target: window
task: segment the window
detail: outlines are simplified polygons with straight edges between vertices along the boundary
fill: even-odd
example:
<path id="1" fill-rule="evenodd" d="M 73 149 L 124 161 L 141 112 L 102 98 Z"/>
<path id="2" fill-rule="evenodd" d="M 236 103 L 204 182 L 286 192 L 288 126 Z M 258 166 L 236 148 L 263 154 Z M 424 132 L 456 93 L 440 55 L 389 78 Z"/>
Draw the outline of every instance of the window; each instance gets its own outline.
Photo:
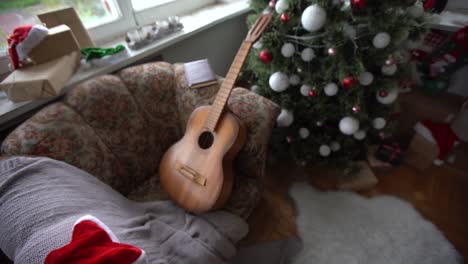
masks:
<path id="1" fill-rule="evenodd" d="M 216 2 L 216 0 L 111 0 L 0 0 L 0 38 L 0 57 L 6 56 L 7 46 L 6 38 L 10 35 L 14 28 L 20 25 L 38 23 L 36 14 L 57 9 L 68 6 L 73 6 L 77 11 L 84 24 L 88 29 L 91 36 L 98 44 L 104 42 L 137 26 L 152 23 L 172 15 L 176 15 L 186 13 L 202 6 Z M 0 64 L 0 73 L 4 72 Z"/>

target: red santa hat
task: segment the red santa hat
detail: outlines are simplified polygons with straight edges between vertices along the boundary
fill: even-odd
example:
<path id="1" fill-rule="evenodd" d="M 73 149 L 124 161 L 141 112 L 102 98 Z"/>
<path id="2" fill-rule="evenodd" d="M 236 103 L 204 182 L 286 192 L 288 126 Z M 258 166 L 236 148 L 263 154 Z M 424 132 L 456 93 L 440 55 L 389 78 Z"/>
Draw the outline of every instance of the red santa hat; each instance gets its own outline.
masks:
<path id="1" fill-rule="evenodd" d="M 41 25 L 28 25 L 15 28 L 13 32 L 8 39 L 9 53 L 14 69 L 18 69 L 20 66 L 22 61 L 24 61 L 33 48 L 40 44 L 48 34 L 48 29 Z"/>
<path id="2" fill-rule="evenodd" d="M 440 164 L 447 159 L 448 156 L 459 142 L 459 139 L 452 129 L 449 124 L 445 123 L 436 123 L 428 120 L 424 120 L 417 123 L 414 127 L 415 131 L 432 143 L 437 144 L 439 151 L 438 160 L 435 162 Z"/>
<path id="3" fill-rule="evenodd" d="M 108 227 L 98 219 L 90 215 L 86 215 L 77 220 L 74 226 L 70 243 L 60 248 L 54 250 L 49 253 L 46 258 L 44 264 L 102 264 L 106 263 L 121 264 L 142 264 L 147 263 L 144 251 L 139 248 L 127 244 L 119 243 L 118 239 Z"/>

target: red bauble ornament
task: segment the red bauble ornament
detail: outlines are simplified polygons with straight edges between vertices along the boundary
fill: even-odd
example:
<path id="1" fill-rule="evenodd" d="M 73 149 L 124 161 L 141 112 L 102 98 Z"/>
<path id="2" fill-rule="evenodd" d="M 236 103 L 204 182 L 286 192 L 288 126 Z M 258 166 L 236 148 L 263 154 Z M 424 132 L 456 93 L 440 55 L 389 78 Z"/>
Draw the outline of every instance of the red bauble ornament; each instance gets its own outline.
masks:
<path id="1" fill-rule="evenodd" d="M 379 94 L 380 97 L 387 97 L 388 95 L 388 91 L 384 90 L 380 90 L 378 94 Z"/>
<path id="2" fill-rule="evenodd" d="M 354 87 L 357 83 L 358 82 L 356 78 L 352 76 L 348 76 L 344 78 L 342 82 L 343 86 L 347 89 L 350 89 Z"/>
<path id="3" fill-rule="evenodd" d="M 311 97 L 315 97 L 317 94 L 318 93 L 314 90 L 310 90 L 309 92 L 309 96 Z"/>
<path id="4" fill-rule="evenodd" d="M 366 7 L 368 3 L 368 0 L 351 0 L 351 5 L 353 9 L 361 9 Z"/>
<path id="5" fill-rule="evenodd" d="M 259 55 L 260 59 L 263 63 L 267 64 L 271 63 L 273 58 L 273 54 L 270 52 L 266 50 L 262 50 Z"/>
<path id="6" fill-rule="evenodd" d="M 287 13 L 282 13 L 280 17 L 281 22 L 283 23 L 287 23 L 289 21 L 289 17 Z"/>
<path id="7" fill-rule="evenodd" d="M 354 113 L 359 113 L 360 111 L 360 107 L 358 106 L 354 106 L 353 105 L 352 110 Z"/>
<path id="8" fill-rule="evenodd" d="M 275 8 L 276 2 L 275 0 L 271 0 L 269 3 L 269 7 L 273 9 Z"/>

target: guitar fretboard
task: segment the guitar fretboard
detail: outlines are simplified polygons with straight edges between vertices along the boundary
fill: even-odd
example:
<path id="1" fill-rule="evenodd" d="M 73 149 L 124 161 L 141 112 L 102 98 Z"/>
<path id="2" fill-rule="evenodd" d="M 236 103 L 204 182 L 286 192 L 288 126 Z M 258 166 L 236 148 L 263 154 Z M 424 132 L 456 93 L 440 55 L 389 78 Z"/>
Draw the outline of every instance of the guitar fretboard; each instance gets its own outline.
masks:
<path id="1" fill-rule="evenodd" d="M 210 131 L 214 131 L 232 90 L 239 74 L 244 64 L 248 54 L 252 46 L 252 42 L 248 41 L 244 41 L 241 46 L 237 53 L 233 62 L 230 67 L 225 79 L 220 88 L 214 102 L 211 107 L 209 115 L 205 123 L 205 128 Z"/>

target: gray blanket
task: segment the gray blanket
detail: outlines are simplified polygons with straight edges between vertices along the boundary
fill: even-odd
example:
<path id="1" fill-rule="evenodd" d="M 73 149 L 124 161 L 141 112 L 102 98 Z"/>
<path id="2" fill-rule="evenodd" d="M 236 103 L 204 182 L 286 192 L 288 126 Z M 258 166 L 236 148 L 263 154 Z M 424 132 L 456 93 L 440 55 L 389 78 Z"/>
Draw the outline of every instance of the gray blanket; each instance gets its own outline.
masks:
<path id="1" fill-rule="evenodd" d="M 235 254 L 235 243 L 247 234 L 247 225 L 242 219 L 226 212 L 220 211 L 198 216 L 187 213 L 168 201 L 137 203 L 127 199 L 96 178 L 83 171 L 65 163 L 45 158 L 14 157 L 0 162 L 0 249 L 17 264 L 25 263 L 29 264 L 42 263 L 49 252 L 70 242 L 73 224 L 80 217 L 87 214 L 93 215 L 109 226 L 121 242 L 136 246 L 146 251 L 148 263 L 224 263 Z"/>

